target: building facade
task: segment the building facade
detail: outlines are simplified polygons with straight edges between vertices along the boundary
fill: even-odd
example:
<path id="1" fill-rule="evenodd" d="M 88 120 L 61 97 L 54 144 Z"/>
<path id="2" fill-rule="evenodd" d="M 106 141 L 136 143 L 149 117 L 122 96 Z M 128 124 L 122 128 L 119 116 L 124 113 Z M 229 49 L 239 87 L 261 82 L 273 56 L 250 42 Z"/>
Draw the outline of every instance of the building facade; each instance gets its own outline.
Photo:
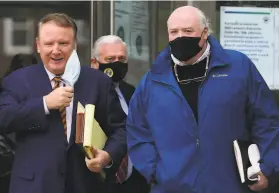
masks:
<path id="1" fill-rule="evenodd" d="M 90 65 L 91 49 L 95 40 L 103 35 L 115 34 L 121 37 L 128 45 L 129 59 L 129 70 L 125 80 L 136 85 L 144 73 L 149 69 L 158 53 L 168 45 L 167 24 L 167 20 L 170 14 L 175 8 L 185 5 L 192 5 L 201 9 L 209 19 L 214 36 L 220 40 L 220 6 L 230 6 L 241 7 L 245 6 L 252 7 L 277 7 L 279 3 L 275 1 L 274 2 L 256 1 L 196 1 L 192 0 L 184 1 L 119 1 L 111 0 L 109 1 L 58 1 L 16 2 L 12 1 L 8 2 L 0 2 L 0 38 L 2 38 L 0 46 L 0 78 L 4 75 L 10 64 L 12 57 L 19 53 L 34 54 L 39 58 L 36 52 L 36 48 L 35 41 L 38 21 L 43 15 L 53 12 L 63 12 L 68 14 L 75 19 L 78 26 L 78 47 L 77 49 L 82 65 Z"/>
<path id="2" fill-rule="evenodd" d="M 35 54 L 39 60 L 36 50 L 36 46 L 35 42 L 38 22 L 41 17 L 48 13 L 57 12 L 62 12 L 67 14 L 74 18 L 78 26 L 78 47 L 77 49 L 82 65 L 90 65 L 91 48 L 98 37 L 109 34 L 115 34 L 120 36 L 127 43 L 129 52 L 129 71 L 126 78 L 128 82 L 136 85 L 142 76 L 149 68 L 154 58 L 168 43 L 167 38 L 166 22 L 169 15 L 174 8 L 180 5 L 186 5 L 187 1 L 182 2 L 166 1 L 112 1 L 55 1 L 19 2 L 12 1 L 0 2 L 0 36 L 1 40 L 0 49 L 0 77 L 3 77 L 10 65 L 13 56 L 20 53 L 25 54 Z"/>

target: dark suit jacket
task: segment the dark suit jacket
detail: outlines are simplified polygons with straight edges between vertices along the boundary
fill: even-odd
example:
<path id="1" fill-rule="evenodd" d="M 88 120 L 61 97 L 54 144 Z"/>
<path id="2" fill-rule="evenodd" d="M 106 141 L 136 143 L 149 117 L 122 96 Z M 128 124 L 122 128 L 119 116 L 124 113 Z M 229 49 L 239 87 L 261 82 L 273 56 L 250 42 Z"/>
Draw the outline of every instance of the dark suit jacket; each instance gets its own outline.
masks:
<path id="1" fill-rule="evenodd" d="M 145 178 L 133 167 L 133 170 L 131 176 L 122 184 L 117 184 L 115 189 L 114 193 L 132 193 L 130 192 L 137 193 L 146 193 L 150 192 L 150 189 Z M 123 81 L 122 81 L 120 82 L 119 83 L 119 88 L 124 97 L 127 104 L 129 107 L 129 102 L 135 90 L 135 87 L 132 85 Z"/>
<path id="2" fill-rule="evenodd" d="M 127 104 L 129 107 L 129 102 L 135 90 L 135 87 L 132 85 L 123 81 L 120 81 L 119 84 L 119 88 L 124 97 Z"/>
<path id="3" fill-rule="evenodd" d="M 104 192 L 102 188 L 106 186 L 98 180 L 97 175 L 88 170 L 85 163 L 85 156 L 79 147 L 74 143 L 76 118 L 77 102 L 79 101 L 84 105 L 88 103 L 96 105 L 95 117 L 109 138 L 104 149 L 109 153 L 116 164 L 119 163 L 126 153 L 126 145 L 125 126 L 126 116 L 121 108 L 120 103 L 112 82 L 103 72 L 82 66 L 80 76 L 74 87 L 74 97 L 71 134 L 69 145 L 64 140 L 64 133 L 60 115 L 58 110 L 51 110 L 49 115 L 45 115 L 42 97 L 53 91 L 47 74 L 42 64 L 21 69 L 14 72 L 3 80 L 0 96 L 0 133 L 16 132 L 16 138 L 17 148 L 13 168 L 11 180 L 10 193 L 95 193 Z"/>

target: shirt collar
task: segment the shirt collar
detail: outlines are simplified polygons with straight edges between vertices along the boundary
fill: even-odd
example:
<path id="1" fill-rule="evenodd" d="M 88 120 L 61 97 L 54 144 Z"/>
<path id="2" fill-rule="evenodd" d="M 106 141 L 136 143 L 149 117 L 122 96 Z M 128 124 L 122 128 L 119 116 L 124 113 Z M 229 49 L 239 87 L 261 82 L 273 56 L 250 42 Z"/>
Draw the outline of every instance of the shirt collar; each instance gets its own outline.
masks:
<path id="1" fill-rule="evenodd" d="M 45 66 L 44 67 L 46 71 L 50 81 L 52 81 L 55 76 L 56 78 L 56 75 L 52 73 L 48 70 L 47 69 Z"/>
<path id="2" fill-rule="evenodd" d="M 46 70 L 47 74 L 48 75 L 50 81 L 52 81 L 54 77 L 56 77 L 57 75 L 53 74 L 52 72 L 49 71 L 49 70 L 47 70 L 47 68 L 44 66 L 45 70 Z M 64 80 L 61 78 L 62 81 Z M 62 77 L 62 76 L 61 77 Z"/>
<path id="3" fill-rule="evenodd" d="M 113 84 L 115 85 L 115 89 L 120 99 L 124 99 L 123 98 L 121 91 L 119 87 L 119 83 L 118 82 L 116 83 L 114 82 Z"/>

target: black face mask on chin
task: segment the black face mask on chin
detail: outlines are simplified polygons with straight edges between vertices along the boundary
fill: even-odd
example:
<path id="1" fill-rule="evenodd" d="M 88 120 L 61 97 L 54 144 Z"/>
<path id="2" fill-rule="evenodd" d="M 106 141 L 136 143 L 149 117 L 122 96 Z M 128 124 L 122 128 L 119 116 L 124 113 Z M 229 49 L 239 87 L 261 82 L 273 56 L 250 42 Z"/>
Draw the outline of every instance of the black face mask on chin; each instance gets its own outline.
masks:
<path id="1" fill-rule="evenodd" d="M 199 46 L 199 43 L 201 39 L 201 37 L 179 37 L 169 42 L 170 48 L 172 53 L 174 57 L 181 61 L 187 61 L 197 55 L 202 49 L 203 48 Z"/>
<path id="2" fill-rule="evenodd" d="M 125 63 L 118 61 L 111 63 L 100 63 L 99 61 L 99 70 L 103 71 L 106 74 L 115 82 L 118 82 L 124 79 L 128 70 L 128 63 Z"/>

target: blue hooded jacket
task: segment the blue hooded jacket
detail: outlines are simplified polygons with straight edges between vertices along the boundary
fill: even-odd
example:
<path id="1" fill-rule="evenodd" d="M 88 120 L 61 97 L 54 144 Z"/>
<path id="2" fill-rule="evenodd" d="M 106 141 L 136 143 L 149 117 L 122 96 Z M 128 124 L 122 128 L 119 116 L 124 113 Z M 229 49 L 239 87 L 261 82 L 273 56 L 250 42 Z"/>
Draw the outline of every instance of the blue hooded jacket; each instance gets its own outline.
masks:
<path id="1" fill-rule="evenodd" d="M 260 166 L 263 173 L 267 176 L 279 171 L 279 112 L 271 92 L 255 66 L 249 58 L 240 52 L 223 49 L 219 43 L 210 35 L 208 39 L 211 49 L 211 57 L 208 72 L 206 78 L 201 85 L 198 92 L 198 113 L 199 121 L 198 125 L 189 105 L 183 95 L 173 74 L 169 46 L 156 59 L 150 71 L 146 73 L 140 82 L 130 102 L 127 123 L 127 139 L 129 155 L 135 168 L 150 182 L 154 180 L 158 183 L 152 186 L 152 193 L 244 193 L 248 191 L 247 185 L 242 185 L 237 169 L 233 147 L 233 140 L 237 139 L 246 140 L 250 138 L 259 146 L 262 162 Z"/>

